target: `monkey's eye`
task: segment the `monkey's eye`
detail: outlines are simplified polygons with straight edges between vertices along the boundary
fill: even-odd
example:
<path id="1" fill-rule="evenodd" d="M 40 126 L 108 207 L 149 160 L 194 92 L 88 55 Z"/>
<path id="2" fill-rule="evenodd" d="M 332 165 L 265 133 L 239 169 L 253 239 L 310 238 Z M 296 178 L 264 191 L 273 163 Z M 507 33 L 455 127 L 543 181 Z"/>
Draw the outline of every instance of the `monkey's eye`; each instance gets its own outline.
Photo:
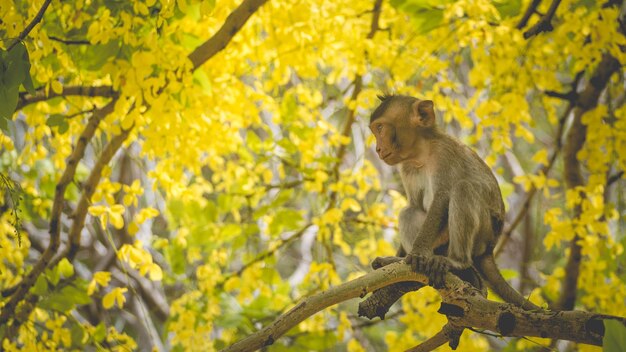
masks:
<path id="1" fill-rule="evenodd" d="M 381 132 L 383 127 L 383 125 L 381 124 L 379 124 L 376 126 L 376 130 L 379 132 Z"/>

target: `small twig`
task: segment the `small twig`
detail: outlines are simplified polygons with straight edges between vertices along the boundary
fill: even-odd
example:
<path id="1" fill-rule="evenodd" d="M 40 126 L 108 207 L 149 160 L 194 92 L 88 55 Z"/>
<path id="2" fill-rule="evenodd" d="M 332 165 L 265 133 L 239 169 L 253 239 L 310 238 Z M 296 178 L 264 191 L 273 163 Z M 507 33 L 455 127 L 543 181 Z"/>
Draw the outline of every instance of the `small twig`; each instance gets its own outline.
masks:
<path id="1" fill-rule="evenodd" d="M 10 45 L 8 46 L 7 51 L 10 51 L 13 47 L 26 38 L 26 37 L 32 30 L 42 19 L 44 14 L 52 0 L 45 0 L 40 9 L 36 15 L 33 19 Z"/>
<path id="2" fill-rule="evenodd" d="M 93 108 L 88 110 L 84 110 L 71 114 L 67 116 L 65 116 L 66 119 L 70 119 L 75 117 L 78 116 L 86 114 L 95 112 L 96 108 L 95 107 Z"/>
<path id="3" fill-rule="evenodd" d="M 432 351 L 448 342 L 448 338 L 443 328 L 436 334 L 425 341 L 416 346 L 405 351 L 406 352 L 427 352 Z"/>
<path id="4" fill-rule="evenodd" d="M 473 328 L 474 327 L 471 327 L 467 329 L 470 330 L 476 333 L 496 338 L 500 338 L 504 337 L 502 335 L 488 332 L 486 330 Z"/>
<path id="5" fill-rule="evenodd" d="M 620 171 L 616 174 L 609 177 L 608 177 L 606 186 L 608 187 L 609 186 L 616 182 L 623 177 L 624 173 L 623 169 L 622 171 Z"/>
<path id="6" fill-rule="evenodd" d="M 527 214 L 530 208 L 530 205 L 537 191 L 536 187 L 532 185 L 530 190 L 527 192 L 526 197 L 514 219 L 505 231 L 502 233 L 494 251 L 494 256 L 496 257 L 500 254 L 511 237 L 514 231 Z M 560 119 L 558 129 L 555 138 L 555 142 L 556 146 L 549 159 L 548 163 L 532 174 L 542 174 L 547 177 L 555 162 L 557 157 L 561 151 L 562 142 L 561 142 L 564 126 L 568 116 L 573 108 L 573 104 L 569 104 L 563 115 Z"/>
<path id="7" fill-rule="evenodd" d="M 60 94 L 50 91 L 46 94 L 45 88 L 43 87 L 36 90 L 34 95 L 29 94 L 26 92 L 19 92 L 19 98 L 16 110 L 19 110 L 28 105 L 58 97 L 74 96 L 95 97 L 111 97 L 116 98 L 119 94 L 110 86 L 94 86 L 90 87 L 80 86 L 68 86 L 63 88 L 62 92 Z"/>
<path id="8" fill-rule="evenodd" d="M 532 27 L 526 31 L 525 31 L 523 35 L 525 39 L 529 38 L 543 32 L 548 32 L 553 30 L 552 21 L 557 9 L 560 4 L 561 0 L 553 0 L 547 13 Z"/>
<path id="9" fill-rule="evenodd" d="M 19 207 L 20 202 L 22 199 L 22 195 L 23 191 L 19 183 L 12 180 L 9 176 L 4 174 L 0 172 L 0 182 L 8 195 L 11 201 L 11 209 L 12 221 L 10 222 L 14 229 L 14 234 L 18 241 L 18 246 L 21 247 L 21 237 L 20 232 L 22 221 L 20 215 L 21 210 Z"/>
<path id="10" fill-rule="evenodd" d="M 240 276 L 243 272 L 253 265 L 271 256 L 281 248 L 301 237 L 306 231 L 309 228 L 314 224 L 311 223 L 307 224 L 297 232 L 277 245 L 272 249 L 258 256 L 249 262 L 245 264 L 240 268 L 236 271 L 229 274 L 224 275 L 223 279 L 216 285 L 221 285 L 229 279 L 236 276 Z"/>
<path id="11" fill-rule="evenodd" d="M 55 41 L 68 45 L 90 45 L 91 43 L 87 40 L 71 40 L 59 38 L 55 36 L 49 36 L 48 38 L 51 40 Z"/>
<path id="12" fill-rule="evenodd" d="M 573 90 L 572 90 L 566 93 L 563 93 L 549 90 L 544 92 L 548 96 L 557 98 L 565 100 L 569 102 L 575 102 L 578 97 L 577 91 Z"/>
<path id="13" fill-rule="evenodd" d="M 531 4 L 530 3 L 519 23 L 517 24 L 516 28 L 519 29 L 525 28 L 531 16 L 535 13 L 537 13 L 536 9 L 538 7 L 542 0 L 533 0 Z"/>

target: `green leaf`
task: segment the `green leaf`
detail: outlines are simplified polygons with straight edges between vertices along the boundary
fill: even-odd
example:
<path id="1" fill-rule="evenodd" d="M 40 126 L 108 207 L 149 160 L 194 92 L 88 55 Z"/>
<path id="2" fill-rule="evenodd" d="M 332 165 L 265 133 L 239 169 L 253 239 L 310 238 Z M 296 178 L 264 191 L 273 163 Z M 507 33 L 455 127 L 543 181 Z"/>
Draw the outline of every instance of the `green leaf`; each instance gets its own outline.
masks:
<path id="1" fill-rule="evenodd" d="M 50 126 L 51 127 L 55 126 L 59 126 L 64 123 L 66 119 L 64 115 L 60 114 L 52 114 L 46 121 L 46 125 Z"/>
<path id="2" fill-rule="evenodd" d="M 10 61 L 8 63 L 8 68 L 6 72 L 3 80 L 5 85 L 12 88 L 15 87 L 19 87 L 25 76 L 21 63 L 22 62 Z"/>
<path id="3" fill-rule="evenodd" d="M 39 303 L 42 308 L 54 310 L 62 312 L 67 312 L 73 309 L 78 305 L 83 305 L 91 302 L 91 298 L 87 295 L 86 290 L 73 286 L 65 286 L 60 291 L 51 293 Z"/>
<path id="4" fill-rule="evenodd" d="M 605 333 L 603 339 L 603 351 L 608 352 L 619 352 L 626 351 L 626 328 L 623 324 L 618 321 L 609 319 L 605 319 L 604 322 L 605 329 Z"/>
<path id="5" fill-rule="evenodd" d="M 440 1 L 426 0 L 395 0 L 390 3 L 398 9 L 410 15 L 413 23 L 420 34 L 425 34 L 438 27 L 441 23 L 443 19 L 443 11 L 445 5 L 452 2 L 449 0 Z"/>
<path id="6" fill-rule="evenodd" d="M 208 76 L 206 72 L 203 70 L 195 70 L 193 74 L 193 79 L 194 83 L 202 87 L 203 91 L 208 94 L 210 94 L 212 90 L 212 86 Z"/>
<path id="7" fill-rule="evenodd" d="M 18 96 L 19 91 L 17 86 L 12 87 L 0 85 L 0 116 L 9 119 L 11 118 L 17 106 Z"/>
<path id="8" fill-rule="evenodd" d="M 69 125 L 65 120 L 63 123 L 58 126 L 58 130 L 59 134 L 63 134 L 69 129 Z"/>
<path id="9" fill-rule="evenodd" d="M 101 322 L 101 323 L 97 325 L 93 335 L 93 338 L 95 342 L 102 342 L 106 336 L 106 328 L 104 324 L 104 323 Z"/>
<path id="10" fill-rule="evenodd" d="M 36 295 L 42 296 L 48 293 L 48 284 L 46 278 L 43 276 L 39 276 L 36 281 L 35 285 L 32 287 L 31 292 Z"/>
<path id="11" fill-rule="evenodd" d="M 29 55 L 27 50 L 24 50 L 23 58 L 24 60 L 24 66 L 25 77 L 21 83 L 23 85 L 27 92 L 34 95 L 36 93 L 30 73 L 30 69 L 31 67 Z"/>
<path id="12" fill-rule="evenodd" d="M 2 79 L 1 80 L 7 88 L 18 88 L 22 84 L 29 93 L 34 94 L 35 92 L 30 73 L 31 64 L 30 63 L 28 52 L 24 44 L 20 42 L 5 55 L 0 56 L 2 61 L 3 68 L 7 68 L 3 72 Z"/>
<path id="13" fill-rule="evenodd" d="M 278 235 L 283 232 L 299 228 L 303 218 L 301 212 L 297 210 L 291 209 L 279 209 L 276 214 L 272 220 L 269 226 L 269 233 L 272 235 Z"/>
<path id="14" fill-rule="evenodd" d="M 74 275 L 74 268 L 67 258 L 63 258 L 59 263 L 58 265 L 59 271 L 65 278 L 68 278 Z"/>
<path id="15" fill-rule="evenodd" d="M 83 339 L 85 335 L 85 332 L 83 327 L 79 324 L 73 324 L 70 330 L 72 341 L 72 345 L 76 347 L 83 346 Z"/>
<path id="16" fill-rule="evenodd" d="M 82 305 L 91 303 L 91 299 L 87 293 L 85 289 L 83 289 L 73 286 L 67 286 L 60 290 L 60 295 L 66 297 L 71 300 L 74 304 L 78 305 Z"/>
<path id="17" fill-rule="evenodd" d="M 58 283 L 60 279 L 60 274 L 57 266 L 56 268 L 46 270 L 45 275 L 46 277 L 53 286 L 56 286 Z"/>
<path id="18" fill-rule="evenodd" d="M 75 305 L 71 298 L 55 293 L 41 300 L 39 304 L 40 308 L 52 310 L 60 312 L 67 312 L 73 309 Z"/>
<path id="19" fill-rule="evenodd" d="M 516 16 L 520 13 L 521 9 L 521 0 L 493 0 L 494 5 L 499 12 L 502 18 L 508 18 Z"/>
<path id="20" fill-rule="evenodd" d="M 232 238 L 241 234 L 242 230 L 240 225 L 234 224 L 225 224 L 221 229 L 220 233 L 220 237 L 225 241 L 227 241 Z"/>
<path id="21" fill-rule="evenodd" d="M 71 46 L 68 50 L 72 52 L 73 56 L 79 58 L 77 61 L 88 70 L 96 71 L 100 70 L 109 59 L 118 55 L 120 51 L 120 41 L 116 40 L 112 40 L 104 44 L 85 45 L 75 46 Z"/>
<path id="22" fill-rule="evenodd" d="M 0 116 L 0 129 L 6 132 L 8 132 L 8 119 L 3 116 Z"/>

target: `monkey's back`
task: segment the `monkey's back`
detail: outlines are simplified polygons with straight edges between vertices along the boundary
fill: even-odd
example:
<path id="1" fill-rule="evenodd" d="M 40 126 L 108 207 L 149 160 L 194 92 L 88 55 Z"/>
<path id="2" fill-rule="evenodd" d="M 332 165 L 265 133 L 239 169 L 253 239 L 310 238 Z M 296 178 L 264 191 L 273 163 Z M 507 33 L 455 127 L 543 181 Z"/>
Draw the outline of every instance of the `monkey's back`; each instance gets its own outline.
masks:
<path id="1" fill-rule="evenodd" d="M 491 169 L 477 153 L 469 147 L 453 137 L 444 135 L 434 141 L 434 152 L 440 154 L 439 162 L 434 166 L 437 170 L 435 172 L 443 176 L 439 178 L 437 188 L 452 190 L 455 186 L 461 182 L 470 184 L 475 191 L 473 194 L 478 196 L 483 203 L 488 207 L 492 216 L 501 222 L 504 217 L 504 205 L 497 180 Z M 497 238 L 501 231 L 501 225 L 500 228 L 494 228 L 494 234 Z"/>

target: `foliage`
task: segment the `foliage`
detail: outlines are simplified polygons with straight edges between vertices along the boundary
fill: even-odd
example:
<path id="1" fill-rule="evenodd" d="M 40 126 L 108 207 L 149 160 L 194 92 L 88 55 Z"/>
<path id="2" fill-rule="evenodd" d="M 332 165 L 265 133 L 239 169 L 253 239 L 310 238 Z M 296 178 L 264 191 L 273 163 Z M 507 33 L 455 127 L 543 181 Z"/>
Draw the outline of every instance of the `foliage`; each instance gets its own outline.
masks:
<path id="1" fill-rule="evenodd" d="M 222 39 L 225 47 L 200 66 L 190 55 L 225 25 L 240 1 L 178 0 L 53 2 L 38 25 L 10 51 L 6 50 L 40 9 L 44 1 L 0 0 L 0 128 L 0 172 L 20 185 L 12 190 L 0 186 L 0 285 L 2 310 L 49 244 L 53 227 L 59 224 L 62 245 L 55 260 L 40 273 L 0 331 L 3 350 L 146 349 L 208 351 L 222 348 L 263 326 L 302 297 L 363 274 L 374 257 L 394 254 L 397 214 L 405 203 L 397 175 L 374 156 L 368 125 L 369 112 L 377 105 L 376 94 L 388 91 L 434 100 L 443 128 L 474 148 L 496 172 L 508 208 L 507 228 L 513 237 L 504 244 L 500 264 L 518 271 L 516 285 L 536 303 L 553 306 L 560 298 L 564 278 L 573 275 L 578 284 L 576 308 L 626 316 L 626 293 L 623 172 L 626 168 L 626 112 L 623 71 L 611 75 L 599 100 L 582 114 L 584 145 L 576 152 L 585 181 L 573 188 L 566 183 L 563 161 L 574 114 L 569 91 L 582 92 L 608 55 L 626 64 L 619 8 L 590 1 L 562 0 L 551 20 L 554 29 L 525 38 L 524 33 L 542 18 L 534 13 L 526 26 L 517 27 L 531 1 L 479 0 L 442 1 L 394 0 L 377 10 L 374 1 L 268 1 Z M 425 289 L 405 296 L 387 320 L 368 323 L 356 316 L 356 302 L 343 303 L 307 319 L 268 350 L 399 350 L 409 348 L 438 332 L 446 319 L 437 313 L 439 299 L 435 290 Z M 496 339 L 465 331 L 459 350 L 528 349 L 551 341 Z M 579 275 L 566 268 L 572 240 L 582 249 Z M 14 191 L 20 191 L 21 225 L 13 219 Z M 54 197 L 67 171 L 75 167 L 59 199 Z M 536 12 L 547 15 L 550 2 L 542 1 Z M 83 145 L 84 158 L 71 159 Z M 523 227 L 513 220 L 522 212 Z M 84 136 L 94 126 L 93 137 Z"/>
<path id="2" fill-rule="evenodd" d="M 603 342 L 604 349 L 603 350 L 608 352 L 619 351 L 626 349 L 626 328 L 622 325 L 617 322 L 613 321 L 605 321 L 605 328 L 606 330 L 605 339 Z"/>

